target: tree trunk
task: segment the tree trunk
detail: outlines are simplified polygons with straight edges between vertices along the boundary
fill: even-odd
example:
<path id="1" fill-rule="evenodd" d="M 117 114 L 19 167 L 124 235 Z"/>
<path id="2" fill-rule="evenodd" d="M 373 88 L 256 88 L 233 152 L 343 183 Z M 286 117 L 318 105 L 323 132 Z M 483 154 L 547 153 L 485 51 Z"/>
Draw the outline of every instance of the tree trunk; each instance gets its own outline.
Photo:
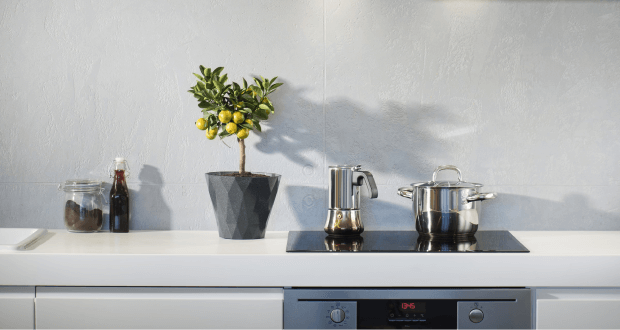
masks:
<path id="1" fill-rule="evenodd" d="M 244 174 L 245 172 L 245 147 L 244 140 L 242 139 L 238 139 L 239 144 L 240 156 L 239 172 L 240 174 Z"/>

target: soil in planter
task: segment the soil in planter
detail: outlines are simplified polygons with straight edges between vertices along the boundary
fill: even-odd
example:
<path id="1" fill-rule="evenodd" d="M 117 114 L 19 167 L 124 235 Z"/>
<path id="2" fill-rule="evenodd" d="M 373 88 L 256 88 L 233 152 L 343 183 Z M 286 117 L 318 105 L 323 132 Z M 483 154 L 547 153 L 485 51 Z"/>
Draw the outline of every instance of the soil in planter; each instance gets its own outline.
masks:
<path id="1" fill-rule="evenodd" d="M 255 174 L 250 172 L 238 173 L 240 172 L 236 172 L 234 173 L 230 173 L 222 174 L 222 176 L 244 177 L 269 177 L 269 176 L 261 174 Z"/>

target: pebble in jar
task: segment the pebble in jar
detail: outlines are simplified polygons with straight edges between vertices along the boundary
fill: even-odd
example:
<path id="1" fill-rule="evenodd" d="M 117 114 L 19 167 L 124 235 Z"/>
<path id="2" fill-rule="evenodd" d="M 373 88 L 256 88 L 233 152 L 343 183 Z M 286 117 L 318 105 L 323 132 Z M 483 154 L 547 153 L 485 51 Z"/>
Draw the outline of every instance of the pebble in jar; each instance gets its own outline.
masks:
<path id="1" fill-rule="evenodd" d="M 125 159 L 120 157 L 116 157 L 110 172 L 111 177 L 114 179 L 110 193 L 110 210 L 109 214 L 110 224 L 109 223 L 110 232 L 121 233 L 128 233 L 129 231 L 130 212 L 129 205 L 129 191 L 126 183 L 126 179 L 129 175 L 129 168 Z"/>

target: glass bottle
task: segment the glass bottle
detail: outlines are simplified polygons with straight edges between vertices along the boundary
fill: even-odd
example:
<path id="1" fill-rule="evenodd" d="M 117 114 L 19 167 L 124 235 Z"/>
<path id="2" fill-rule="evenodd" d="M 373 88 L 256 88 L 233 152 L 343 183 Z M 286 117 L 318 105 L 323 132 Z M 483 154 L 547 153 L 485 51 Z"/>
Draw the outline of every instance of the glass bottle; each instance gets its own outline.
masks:
<path id="1" fill-rule="evenodd" d="M 130 173 L 128 165 L 125 159 L 117 156 L 114 161 L 109 175 L 114 179 L 110 193 L 110 207 L 109 218 L 110 222 L 109 226 L 110 232 L 121 233 L 125 233 L 129 232 L 130 211 L 129 191 L 127 187 L 126 180 Z"/>

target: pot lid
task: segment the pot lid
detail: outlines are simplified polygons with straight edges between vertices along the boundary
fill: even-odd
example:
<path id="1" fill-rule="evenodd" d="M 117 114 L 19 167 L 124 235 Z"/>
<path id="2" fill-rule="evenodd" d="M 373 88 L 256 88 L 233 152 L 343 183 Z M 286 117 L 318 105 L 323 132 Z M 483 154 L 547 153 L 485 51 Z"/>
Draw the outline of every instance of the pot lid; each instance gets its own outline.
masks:
<path id="1" fill-rule="evenodd" d="M 483 184 L 466 182 L 462 180 L 461 172 L 456 166 L 452 165 L 445 165 L 441 166 L 438 166 L 433 173 L 432 181 L 416 183 L 411 185 L 415 187 L 446 188 L 478 188 L 483 186 Z M 438 171 L 439 172 L 443 170 L 452 170 L 457 172 L 458 176 L 458 181 L 437 181 L 436 179 Z"/>

